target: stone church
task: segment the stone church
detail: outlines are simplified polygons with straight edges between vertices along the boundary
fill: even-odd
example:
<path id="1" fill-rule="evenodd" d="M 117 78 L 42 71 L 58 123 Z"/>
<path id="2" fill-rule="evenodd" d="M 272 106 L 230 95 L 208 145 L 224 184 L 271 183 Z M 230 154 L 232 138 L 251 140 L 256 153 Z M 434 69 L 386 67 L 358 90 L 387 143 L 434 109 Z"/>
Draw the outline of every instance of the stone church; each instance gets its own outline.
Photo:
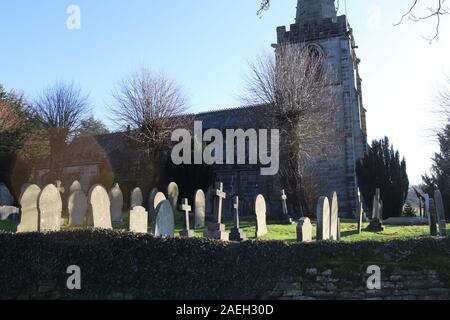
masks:
<path id="1" fill-rule="evenodd" d="M 346 15 L 338 16 L 334 0 L 298 0 L 296 22 L 290 26 L 289 31 L 285 26 L 277 27 L 277 45 L 312 46 L 323 55 L 325 63 L 331 67 L 336 78 L 335 84 L 340 110 L 335 117 L 338 126 L 342 128 L 343 136 L 335 137 L 333 143 L 338 145 L 339 149 L 331 159 L 318 159 L 320 180 L 320 194 L 328 196 L 333 190 L 339 194 L 340 214 L 344 216 L 350 216 L 355 213 L 357 187 L 356 162 L 363 157 L 368 147 L 367 142 L 366 111 L 363 106 L 361 80 L 358 70 L 359 60 L 356 55 L 357 46 Z M 268 202 L 268 215 L 277 216 L 281 211 L 281 189 L 276 176 L 261 176 L 259 167 L 250 165 L 215 165 L 211 185 L 216 181 L 223 181 L 225 190 L 229 196 L 239 195 L 243 207 L 241 211 L 244 215 L 252 212 L 252 204 L 257 194 L 263 194 Z M 98 174 L 107 162 L 119 182 L 133 187 L 134 180 L 132 173 L 140 170 L 126 170 L 121 173 L 120 166 L 126 161 L 132 168 L 139 167 L 139 156 L 130 150 L 126 151 L 126 157 L 117 161 L 117 167 L 111 159 L 118 159 L 122 149 L 116 141 L 121 141 L 119 132 L 111 135 L 93 137 L 96 150 L 90 150 L 89 161 L 85 164 L 70 164 L 67 168 L 75 179 L 79 175 L 85 184 L 89 184 L 90 176 Z M 267 106 L 248 107 L 213 111 L 195 115 L 196 120 L 202 121 L 204 130 L 211 128 L 224 130 L 240 128 L 244 130 L 255 126 L 252 116 L 264 111 Z M 231 214 L 231 201 L 226 201 L 223 214 Z M 70 159 L 83 159 L 86 157 L 71 155 Z M 46 172 L 43 167 L 41 173 Z M 100 156 L 91 156 L 104 153 Z"/>

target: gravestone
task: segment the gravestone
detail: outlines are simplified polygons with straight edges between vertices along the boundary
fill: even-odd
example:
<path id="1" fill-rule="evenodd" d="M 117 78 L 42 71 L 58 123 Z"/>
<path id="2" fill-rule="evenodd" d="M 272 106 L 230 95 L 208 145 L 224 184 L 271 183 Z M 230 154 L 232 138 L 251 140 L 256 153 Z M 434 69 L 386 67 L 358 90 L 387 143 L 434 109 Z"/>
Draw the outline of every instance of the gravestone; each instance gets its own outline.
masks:
<path id="1" fill-rule="evenodd" d="M 216 197 L 215 204 L 216 202 L 215 208 L 217 208 L 217 212 L 215 218 L 216 223 L 209 223 L 208 228 L 204 233 L 204 237 L 218 240 L 229 241 L 229 233 L 225 231 L 225 226 L 222 222 L 222 218 L 223 202 L 226 198 L 226 194 L 223 188 L 223 183 L 216 183 Z"/>
<path id="2" fill-rule="evenodd" d="M 195 225 L 194 225 L 196 229 L 203 228 L 205 227 L 205 219 L 206 211 L 205 213 L 206 207 L 206 200 L 204 192 L 201 190 L 197 190 L 194 197 L 195 215 Z"/>
<path id="3" fill-rule="evenodd" d="M 142 206 L 143 204 L 143 194 L 140 188 L 138 187 L 134 189 L 131 194 L 130 207 L 132 209 L 137 206 Z"/>
<path id="4" fill-rule="evenodd" d="M 70 196 L 68 200 L 69 221 L 69 225 L 74 227 L 81 226 L 85 225 L 85 218 L 87 213 L 88 207 L 87 197 L 82 190 L 75 190 Z"/>
<path id="5" fill-rule="evenodd" d="M 167 237 L 173 237 L 174 235 L 175 222 L 174 221 L 174 214 L 172 206 L 169 200 L 163 200 L 156 209 L 157 214 L 156 218 L 155 229 L 155 236 L 158 237 L 164 236 Z"/>
<path id="6" fill-rule="evenodd" d="M 383 215 L 383 203 L 381 199 L 380 200 L 381 193 L 379 188 L 376 189 L 376 193 L 374 196 L 373 203 L 372 216 L 372 220 L 371 220 L 369 225 L 366 229 L 366 231 L 373 232 L 380 232 L 384 231 L 384 228 L 382 223 Z"/>
<path id="7" fill-rule="evenodd" d="M 165 195 L 161 192 L 159 192 L 155 195 L 154 202 L 154 207 L 155 211 L 156 209 L 162 201 L 167 200 Z"/>
<path id="8" fill-rule="evenodd" d="M 20 212 L 20 209 L 16 207 L 12 206 L 0 206 L 0 219 L 1 221 L 8 220 L 17 220 Z"/>
<path id="9" fill-rule="evenodd" d="M 439 235 L 442 237 L 446 237 L 447 234 L 446 229 L 446 220 L 444 206 L 441 191 L 437 190 L 436 189 L 434 198 L 436 210 L 436 214 L 438 219 L 439 231 Z"/>
<path id="10" fill-rule="evenodd" d="M 186 198 L 182 200 L 182 204 L 180 206 L 180 210 L 185 213 L 184 214 L 185 218 L 185 222 L 184 229 L 180 232 L 180 236 L 184 238 L 190 238 L 194 237 L 194 231 L 190 229 L 190 226 L 189 215 L 192 209 L 188 202 L 188 198 Z"/>
<path id="11" fill-rule="evenodd" d="M 339 220 L 338 212 L 339 208 L 338 203 L 338 197 L 336 192 L 333 192 L 330 198 L 331 203 L 330 204 L 330 239 L 334 241 L 338 241 L 338 218 Z"/>
<path id="12" fill-rule="evenodd" d="M 341 220 L 342 219 L 338 218 L 337 227 L 337 237 L 336 241 L 341 241 Z"/>
<path id="13" fill-rule="evenodd" d="M 75 180 L 71 185 L 69 189 L 70 194 L 72 194 L 76 191 L 83 191 L 82 187 L 79 181 Z"/>
<path id="14" fill-rule="evenodd" d="M 266 218 L 267 209 L 266 206 L 266 202 L 263 196 L 262 195 L 258 195 L 255 201 L 255 211 L 257 223 L 256 224 L 256 238 L 258 238 L 267 234 L 268 232 Z"/>
<path id="15" fill-rule="evenodd" d="M 329 201 L 327 197 L 320 197 L 317 206 L 316 210 L 317 226 L 317 241 L 326 240 L 330 240 L 330 206 Z"/>
<path id="16" fill-rule="evenodd" d="M 429 194 L 425 194 L 424 197 L 424 212 L 425 216 L 428 221 L 428 225 L 431 226 L 430 206 L 430 198 Z"/>
<path id="17" fill-rule="evenodd" d="M 45 187 L 41 192 L 38 199 L 39 217 L 39 229 L 41 232 L 54 231 L 60 231 L 61 227 L 62 211 L 62 204 L 61 193 L 55 185 L 51 184 Z"/>
<path id="18" fill-rule="evenodd" d="M 292 219 L 289 214 L 288 210 L 287 201 L 287 196 L 285 192 L 285 190 L 282 190 L 281 200 L 282 202 L 282 209 L 283 215 L 282 220 L 282 224 L 286 225 L 290 225 L 294 223 Z"/>
<path id="19" fill-rule="evenodd" d="M 112 222 L 120 223 L 123 221 L 122 218 L 124 202 L 123 193 L 118 183 L 117 182 L 109 192 L 110 205 L 111 217 Z"/>
<path id="20" fill-rule="evenodd" d="M 153 188 L 150 192 L 148 200 L 148 206 L 149 224 L 152 225 L 153 225 L 156 218 L 155 203 L 155 198 L 159 191 L 157 188 Z"/>
<path id="21" fill-rule="evenodd" d="M 312 242 L 312 231 L 313 227 L 309 218 L 301 218 L 297 226 L 297 241 L 300 242 Z"/>
<path id="22" fill-rule="evenodd" d="M 360 197 L 358 203 L 359 203 L 359 207 L 357 207 L 358 212 L 359 212 L 358 216 L 357 227 L 357 233 L 360 234 L 362 233 L 362 230 L 364 218 L 364 214 L 363 205 L 362 201 L 360 201 Z"/>
<path id="23" fill-rule="evenodd" d="M 233 205 L 234 213 L 234 226 L 231 230 L 230 237 L 229 239 L 232 241 L 238 241 L 236 242 L 246 241 L 247 239 L 245 232 L 240 228 L 239 207 L 239 198 L 237 195 L 234 199 Z"/>
<path id="24" fill-rule="evenodd" d="M 91 189 L 89 193 L 89 201 L 91 208 L 93 224 L 94 228 L 105 229 L 112 229 L 111 215 L 110 210 L 110 202 L 108 193 L 104 187 L 100 185 L 94 185 Z"/>
<path id="25" fill-rule="evenodd" d="M 148 214 L 144 207 L 140 206 L 136 206 L 130 211 L 129 230 L 130 232 L 137 233 L 147 234 L 148 232 Z"/>
<path id="26" fill-rule="evenodd" d="M 28 186 L 23 192 L 19 200 L 21 208 L 21 221 L 17 228 L 17 233 L 31 232 L 35 232 L 39 231 L 39 218 L 38 201 L 41 190 L 38 186 L 33 184 Z"/>
<path id="27" fill-rule="evenodd" d="M 438 230 L 436 225 L 437 223 L 437 216 L 435 203 L 434 199 L 429 199 L 429 206 L 430 224 L 430 235 L 433 236 L 437 236 L 438 234 Z"/>
<path id="28" fill-rule="evenodd" d="M 14 198 L 7 187 L 4 183 L 0 183 L 0 206 L 13 206 L 14 202 Z"/>
<path id="29" fill-rule="evenodd" d="M 179 190 L 178 186 L 175 182 L 171 182 L 168 186 L 167 191 L 167 197 L 171 204 L 173 209 L 173 212 L 176 213 L 177 211 L 178 200 L 179 194 Z"/>
<path id="30" fill-rule="evenodd" d="M 20 203 L 20 198 L 28 187 L 32 185 L 31 183 L 24 183 L 21 187 L 19 201 Z"/>

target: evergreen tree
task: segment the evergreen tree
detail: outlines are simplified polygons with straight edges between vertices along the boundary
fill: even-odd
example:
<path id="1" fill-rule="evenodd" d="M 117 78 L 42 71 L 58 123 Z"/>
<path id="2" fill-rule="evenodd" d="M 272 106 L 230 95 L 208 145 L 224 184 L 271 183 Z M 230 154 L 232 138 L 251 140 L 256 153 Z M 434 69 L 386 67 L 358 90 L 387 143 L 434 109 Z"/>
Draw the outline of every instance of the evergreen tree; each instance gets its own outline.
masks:
<path id="1" fill-rule="evenodd" d="M 394 150 L 387 137 L 379 141 L 373 141 L 370 150 L 362 160 L 357 163 L 357 173 L 360 189 L 368 207 L 372 209 L 373 203 L 373 197 L 377 188 L 380 188 L 381 194 L 381 199 L 383 202 L 383 218 L 396 217 L 400 217 L 408 194 L 409 182 L 406 170 L 406 160 L 400 158 L 399 152 Z"/>

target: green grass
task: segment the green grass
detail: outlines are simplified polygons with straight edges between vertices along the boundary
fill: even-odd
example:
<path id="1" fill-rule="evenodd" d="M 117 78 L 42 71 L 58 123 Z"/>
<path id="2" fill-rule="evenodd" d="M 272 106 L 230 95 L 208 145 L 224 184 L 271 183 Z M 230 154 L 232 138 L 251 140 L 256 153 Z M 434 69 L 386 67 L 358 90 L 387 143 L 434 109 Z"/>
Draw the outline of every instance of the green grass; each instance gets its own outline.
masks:
<path id="1" fill-rule="evenodd" d="M 356 222 L 349 220 L 341 220 L 341 239 L 346 242 L 369 241 L 384 241 L 413 239 L 430 237 L 429 226 L 385 226 L 385 231 L 380 233 L 366 232 L 364 231 L 360 234 L 356 234 L 357 226 Z M 276 240 L 292 242 L 296 242 L 296 225 L 282 225 L 269 221 L 268 226 L 269 233 L 261 238 L 261 240 Z M 255 220 L 250 218 L 243 218 L 241 222 L 241 227 L 245 232 L 249 239 L 255 239 Z M 0 231 L 12 232 L 16 231 L 17 223 L 12 221 L 0 221 Z M 175 234 L 178 235 L 183 227 L 183 217 L 181 213 L 177 213 Z M 128 222 L 128 214 L 124 213 L 123 218 L 123 224 L 115 224 L 113 229 L 120 230 L 127 230 Z M 65 222 L 62 230 L 74 230 L 75 228 L 68 227 L 68 219 L 66 215 L 63 215 Z M 195 237 L 203 237 L 204 228 L 195 230 Z M 233 220 L 224 220 L 228 231 L 233 227 Z M 313 234 L 314 240 L 316 233 L 316 227 L 313 221 Z M 149 228 L 149 232 L 154 231 Z M 369 225 L 365 224 L 364 228 Z M 447 231 L 450 233 L 450 229 Z"/>

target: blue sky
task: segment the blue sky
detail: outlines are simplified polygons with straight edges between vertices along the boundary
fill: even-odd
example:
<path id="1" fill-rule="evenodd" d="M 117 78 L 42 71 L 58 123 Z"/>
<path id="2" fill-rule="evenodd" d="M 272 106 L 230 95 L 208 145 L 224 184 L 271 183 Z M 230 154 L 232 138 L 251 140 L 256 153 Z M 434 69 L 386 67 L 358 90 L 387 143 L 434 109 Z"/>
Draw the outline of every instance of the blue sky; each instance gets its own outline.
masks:
<path id="1" fill-rule="evenodd" d="M 271 9 L 260 18 L 255 15 L 260 0 L 71 0 L 16 0 L 0 2 L 0 38 L 2 42 L 0 53 L 0 82 L 7 88 L 21 91 L 32 100 L 42 89 L 57 80 L 69 80 L 79 84 L 85 92 L 89 93 L 95 116 L 107 122 L 107 107 L 111 102 L 111 91 L 122 78 L 143 66 L 166 73 L 181 84 L 190 98 L 191 111 L 197 112 L 239 105 L 238 97 L 243 87 L 243 77 L 247 70 L 247 62 L 263 52 L 271 50 L 270 44 L 276 42 L 276 26 L 294 23 L 296 0 L 274 0 Z M 450 17 L 443 22 L 440 41 L 431 45 L 420 36 L 433 34 L 433 21 L 416 24 L 407 22 L 397 27 L 393 26 L 410 4 L 411 0 L 347 0 L 347 12 L 359 46 L 358 54 L 362 61 L 361 70 L 365 106 L 368 110 L 369 139 L 380 138 L 387 134 L 408 161 L 410 178 L 414 184 L 420 182 L 420 175 L 428 169 L 436 146 L 429 136 L 429 130 L 435 122 L 432 112 L 434 98 L 450 69 Z M 78 5 L 81 10 L 81 30 L 67 30 L 66 25 L 67 15 L 66 10 L 69 5 Z M 344 13 L 344 4 L 341 0 L 340 13 Z"/>

